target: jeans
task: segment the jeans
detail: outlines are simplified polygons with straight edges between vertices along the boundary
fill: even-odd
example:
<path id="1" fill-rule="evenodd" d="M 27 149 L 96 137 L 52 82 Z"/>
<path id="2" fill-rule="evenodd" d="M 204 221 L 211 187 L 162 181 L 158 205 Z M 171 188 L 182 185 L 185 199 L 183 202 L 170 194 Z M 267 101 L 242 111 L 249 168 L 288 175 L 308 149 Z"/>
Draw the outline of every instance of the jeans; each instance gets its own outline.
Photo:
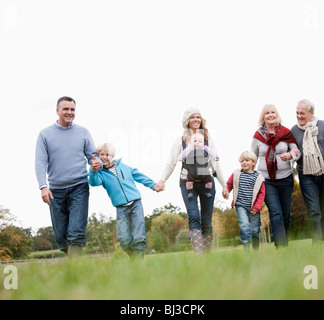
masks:
<path id="1" fill-rule="evenodd" d="M 88 215 L 89 186 L 87 182 L 75 186 L 62 189 L 51 189 L 54 199 L 50 199 L 50 212 L 55 238 L 58 243 L 61 250 L 65 250 L 69 246 L 83 246 L 86 241 L 86 227 Z"/>
<path id="2" fill-rule="evenodd" d="M 324 240 L 324 175 L 319 176 L 305 175 L 299 172 L 299 178 L 300 186 L 303 196 L 304 200 L 307 210 L 310 229 L 311 234 L 313 241 L 320 240 Z"/>
<path id="3" fill-rule="evenodd" d="M 145 222 L 144 217 L 144 213 L 141 200 L 135 200 L 131 205 L 127 206 L 122 206 L 116 207 L 117 211 L 117 239 L 120 243 L 121 248 L 128 253 L 133 250 L 140 250 L 144 251 L 146 244 Z"/>
<path id="4" fill-rule="evenodd" d="M 259 239 L 260 228 L 261 226 L 260 213 L 257 213 L 253 215 L 244 207 L 239 205 L 235 206 L 238 218 L 240 239 L 243 244 L 248 242 L 252 239 Z"/>
<path id="5" fill-rule="evenodd" d="M 265 197 L 265 202 L 268 208 L 271 228 L 275 245 L 288 245 L 288 235 L 290 224 L 291 204 L 291 200 L 294 183 L 293 176 L 291 175 L 285 178 L 272 181 L 273 180 L 267 179 L 265 181 L 266 194 Z"/>
<path id="6" fill-rule="evenodd" d="M 181 180 L 180 184 L 182 196 L 185 204 L 187 213 L 189 218 L 189 229 L 190 231 L 195 229 L 200 230 L 204 236 L 213 236 L 212 227 L 212 218 L 214 202 L 216 192 L 214 179 L 212 182 L 212 187 L 210 193 L 212 197 L 207 197 L 206 194 L 205 183 L 201 182 L 200 183 L 194 182 L 193 194 L 193 198 L 188 198 L 188 191 L 186 188 L 186 180 Z M 201 214 L 199 214 L 199 208 L 197 199 L 199 195 L 201 210 Z"/>

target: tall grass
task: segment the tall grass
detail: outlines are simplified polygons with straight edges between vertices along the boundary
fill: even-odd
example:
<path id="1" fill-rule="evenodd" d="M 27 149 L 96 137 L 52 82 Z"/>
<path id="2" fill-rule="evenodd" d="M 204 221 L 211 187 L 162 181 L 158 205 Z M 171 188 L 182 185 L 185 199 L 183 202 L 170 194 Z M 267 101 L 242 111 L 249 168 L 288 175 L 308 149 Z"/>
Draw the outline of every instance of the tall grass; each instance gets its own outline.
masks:
<path id="1" fill-rule="evenodd" d="M 0 299 L 103 299 L 126 300 L 194 300 L 237 299 L 324 299 L 324 247 L 313 247 L 310 242 L 300 241 L 294 241 L 287 249 L 277 250 L 272 246 L 262 246 L 259 252 L 244 252 L 242 248 L 228 250 L 214 250 L 209 255 L 201 256 L 196 256 L 191 252 L 175 253 L 146 256 L 144 260 L 134 261 L 125 258 L 115 259 L 90 259 L 86 256 L 76 260 L 63 259 L 55 263 L 51 261 L 29 263 L 25 265 L 18 265 L 18 289 L 7 290 L 0 285 Z M 307 275 L 303 269 L 308 265 L 314 265 L 318 271 L 318 289 L 305 290 L 304 281 Z"/>

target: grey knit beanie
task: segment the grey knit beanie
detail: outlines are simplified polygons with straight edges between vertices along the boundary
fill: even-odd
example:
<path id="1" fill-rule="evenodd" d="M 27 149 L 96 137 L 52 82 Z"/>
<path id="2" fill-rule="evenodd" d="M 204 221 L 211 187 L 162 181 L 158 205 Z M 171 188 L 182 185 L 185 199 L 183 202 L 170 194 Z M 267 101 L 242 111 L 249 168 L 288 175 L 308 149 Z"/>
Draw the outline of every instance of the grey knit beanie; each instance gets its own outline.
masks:
<path id="1" fill-rule="evenodd" d="M 197 108 L 195 108 L 191 107 L 187 109 L 184 113 L 182 121 L 183 126 L 185 129 L 185 126 L 189 119 L 193 114 L 200 114 L 200 110 Z"/>

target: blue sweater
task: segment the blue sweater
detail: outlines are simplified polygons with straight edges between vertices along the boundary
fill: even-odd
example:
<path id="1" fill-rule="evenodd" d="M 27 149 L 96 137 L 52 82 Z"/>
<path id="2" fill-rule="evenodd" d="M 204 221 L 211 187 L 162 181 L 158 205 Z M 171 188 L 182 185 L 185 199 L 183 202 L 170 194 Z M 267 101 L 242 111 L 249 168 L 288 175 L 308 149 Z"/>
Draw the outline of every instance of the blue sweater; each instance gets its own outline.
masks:
<path id="1" fill-rule="evenodd" d="M 48 183 L 50 189 L 61 189 L 73 186 L 88 181 L 88 174 L 87 161 L 90 165 L 93 155 L 97 156 L 97 152 L 89 131 L 85 128 L 75 124 L 67 128 L 63 128 L 56 123 L 44 129 L 39 134 L 36 145 L 35 166 L 36 174 L 38 181 L 40 187 L 47 186 L 46 173 L 48 174 Z"/>
<path id="2" fill-rule="evenodd" d="M 139 191 L 136 186 L 135 181 L 142 184 L 152 190 L 155 183 L 152 179 L 141 173 L 136 169 L 130 167 L 120 161 L 115 162 L 115 166 L 118 178 L 108 170 L 104 168 L 98 172 L 93 172 L 90 167 L 89 178 L 89 184 L 92 186 L 98 186 L 102 185 L 106 190 L 111 200 L 113 206 L 115 207 L 123 205 L 135 200 L 141 199 L 141 195 Z"/>

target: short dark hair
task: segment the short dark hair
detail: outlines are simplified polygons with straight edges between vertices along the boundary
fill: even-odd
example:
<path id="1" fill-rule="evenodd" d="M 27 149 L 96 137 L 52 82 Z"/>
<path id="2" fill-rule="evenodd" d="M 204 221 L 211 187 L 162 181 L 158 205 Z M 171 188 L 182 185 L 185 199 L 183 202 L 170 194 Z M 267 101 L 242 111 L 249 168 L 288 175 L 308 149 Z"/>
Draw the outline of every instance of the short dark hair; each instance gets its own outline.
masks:
<path id="1" fill-rule="evenodd" d="M 62 96 L 64 97 L 59 98 L 57 102 L 57 108 L 60 108 L 60 103 L 63 101 L 67 101 L 74 102 L 74 104 L 76 104 L 75 100 L 73 98 L 66 96 Z"/>

